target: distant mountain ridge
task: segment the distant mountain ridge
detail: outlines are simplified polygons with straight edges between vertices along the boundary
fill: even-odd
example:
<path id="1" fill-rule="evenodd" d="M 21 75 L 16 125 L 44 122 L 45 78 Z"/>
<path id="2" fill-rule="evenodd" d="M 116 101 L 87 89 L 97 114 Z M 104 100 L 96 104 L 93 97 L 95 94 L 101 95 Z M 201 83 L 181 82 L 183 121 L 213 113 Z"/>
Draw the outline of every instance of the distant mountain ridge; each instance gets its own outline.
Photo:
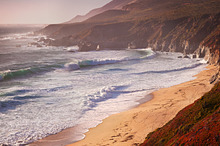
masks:
<path id="1" fill-rule="evenodd" d="M 128 4 L 137 1 L 135 0 L 114 0 L 112 1 L 100 8 L 97 8 L 92 10 L 88 13 L 85 15 L 78 15 L 69 21 L 65 23 L 72 23 L 81 22 L 96 15 L 104 12 L 110 10 L 119 10 L 123 8 L 124 6 Z"/>

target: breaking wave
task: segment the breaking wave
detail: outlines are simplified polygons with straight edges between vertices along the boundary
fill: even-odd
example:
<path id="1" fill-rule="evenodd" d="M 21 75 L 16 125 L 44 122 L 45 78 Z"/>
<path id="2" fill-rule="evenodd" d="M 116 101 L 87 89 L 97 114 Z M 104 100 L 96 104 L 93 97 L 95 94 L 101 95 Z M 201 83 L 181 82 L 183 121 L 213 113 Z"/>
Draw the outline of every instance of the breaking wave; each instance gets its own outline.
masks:
<path id="1" fill-rule="evenodd" d="M 126 61 L 140 60 L 154 57 L 155 55 L 155 54 L 152 50 L 148 49 L 139 49 L 134 51 L 143 52 L 143 56 L 134 58 L 130 57 L 128 57 L 117 59 L 111 58 L 113 59 L 108 58 L 104 59 L 99 59 L 87 60 L 83 60 L 72 62 L 65 64 L 65 66 L 66 70 L 70 71 L 82 68 L 83 67 L 93 66 L 102 65 L 118 63 Z"/>
<path id="2" fill-rule="evenodd" d="M 49 71 L 54 70 L 57 68 L 59 68 L 62 66 L 60 65 L 46 65 L 48 66 L 44 66 L 38 67 L 28 68 L 16 70 L 8 70 L 1 72 L 0 73 L 0 81 L 4 80 L 15 79 L 13 78 L 23 77 L 34 74 L 38 74 L 40 73 Z"/>
<path id="3" fill-rule="evenodd" d="M 30 75 L 37 74 L 44 72 L 52 71 L 53 70 L 60 69 L 64 68 L 65 70 L 70 71 L 76 70 L 82 68 L 91 66 L 104 65 L 118 63 L 125 61 L 140 60 L 145 59 L 149 57 L 153 57 L 155 54 L 152 50 L 148 49 L 140 49 L 135 51 L 143 51 L 146 53 L 143 53 L 141 57 L 130 57 L 126 57 L 118 59 L 112 59 L 108 58 L 104 59 L 100 59 L 82 60 L 77 60 L 77 61 L 64 64 L 57 64 L 47 65 L 36 67 L 32 67 L 23 69 L 15 70 L 8 70 L 1 72 L 0 73 L 0 81 L 12 79 L 20 77 L 25 77 Z"/>

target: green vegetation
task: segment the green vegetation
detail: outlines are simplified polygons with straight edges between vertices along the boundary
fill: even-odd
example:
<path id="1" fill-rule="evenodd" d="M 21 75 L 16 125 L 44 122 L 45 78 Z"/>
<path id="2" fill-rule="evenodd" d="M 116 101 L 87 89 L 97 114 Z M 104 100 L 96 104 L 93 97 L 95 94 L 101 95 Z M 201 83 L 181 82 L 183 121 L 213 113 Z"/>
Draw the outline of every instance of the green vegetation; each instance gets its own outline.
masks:
<path id="1" fill-rule="evenodd" d="M 220 121 L 220 83 L 217 83 L 210 92 L 207 93 L 193 104 L 185 108 L 178 113 L 175 118 L 162 127 L 149 134 L 146 139 L 142 146 L 153 145 L 187 145 L 185 144 L 191 145 L 196 143 L 196 145 L 220 145 Z"/>

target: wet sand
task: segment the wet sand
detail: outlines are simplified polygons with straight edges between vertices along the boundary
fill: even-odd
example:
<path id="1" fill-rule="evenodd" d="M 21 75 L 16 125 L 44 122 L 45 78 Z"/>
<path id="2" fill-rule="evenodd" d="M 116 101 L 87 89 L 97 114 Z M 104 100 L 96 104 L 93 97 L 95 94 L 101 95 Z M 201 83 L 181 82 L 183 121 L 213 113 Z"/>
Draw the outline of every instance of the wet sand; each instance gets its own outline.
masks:
<path id="1" fill-rule="evenodd" d="M 103 119 L 103 123 L 94 128 L 90 129 L 85 135 L 87 136 L 83 140 L 73 143 L 74 141 L 73 136 L 77 131 L 76 127 L 70 128 L 63 131 L 57 134 L 49 136 L 43 139 L 30 144 L 32 146 L 38 146 L 36 145 L 45 146 L 55 145 L 57 146 L 72 143 L 68 146 L 102 146 L 106 145 L 113 146 L 131 146 L 137 145 L 143 142 L 148 133 L 151 132 L 167 123 L 170 120 L 182 109 L 193 102 L 211 89 L 214 86 L 209 81 L 212 76 L 217 72 L 218 68 L 212 65 L 207 67 L 207 70 L 205 70 L 196 75 L 197 79 L 177 85 L 167 88 L 160 89 L 152 93 L 153 99 L 127 111 L 112 115 L 104 120 Z"/>

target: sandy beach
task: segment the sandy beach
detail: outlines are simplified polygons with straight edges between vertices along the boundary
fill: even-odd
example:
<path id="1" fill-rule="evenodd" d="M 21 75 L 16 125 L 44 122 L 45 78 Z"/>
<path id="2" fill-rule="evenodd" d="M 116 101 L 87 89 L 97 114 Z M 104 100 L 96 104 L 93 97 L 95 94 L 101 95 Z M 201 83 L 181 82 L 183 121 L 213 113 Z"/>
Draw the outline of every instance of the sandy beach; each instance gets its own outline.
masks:
<path id="1" fill-rule="evenodd" d="M 211 65 L 206 68 L 208 69 L 201 72 L 195 77 L 198 77 L 194 80 L 170 87 L 161 89 L 152 93 L 153 99 L 137 107 L 124 112 L 118 114 L 112 115 L 104 120 L 103 119 L 103 123 L 94 128 L 90 129 L 85 135 L 86 135 L 85 139 L 69 145 L 70 146 L 80 146 L 111 145 L 122 146 L 137 145 L 143 142 L 148 133 L 151 132 L 167 123 L 170 120 L 182 109 L 193 102 L 211 89 L 214 86 L 209 81 L 212 76 L 216 73 L 218 69 L 216 66 Z M 43 139 L 38 141 L 31 144 L 32 146 L 37 145 L 60 145 L 64 142 L 70 142 L 72 134 L 74 134 L 74 128 L 70 128 L 59 133 L 55 135 L 49 136 Z"/>

